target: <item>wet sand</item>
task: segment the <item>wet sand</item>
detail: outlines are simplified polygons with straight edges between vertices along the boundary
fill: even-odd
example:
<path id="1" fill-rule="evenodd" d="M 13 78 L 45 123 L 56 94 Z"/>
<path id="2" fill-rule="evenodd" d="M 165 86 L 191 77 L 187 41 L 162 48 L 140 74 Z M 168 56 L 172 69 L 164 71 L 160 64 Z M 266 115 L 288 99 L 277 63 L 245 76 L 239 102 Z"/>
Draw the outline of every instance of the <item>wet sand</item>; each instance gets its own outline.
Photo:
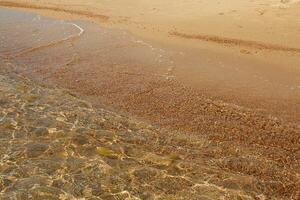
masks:
<path id="1" fill-rule="evenodd" d="M 166 66 L 181 83 L 198 90 L 209 97 L 252 109 L 264 110 L 268 113 L 284 120 L 297 122 L 300 117 L 300 108 L 298 101 L 300 94 L 300 74 L 299 65 L 300 61 L 299 12 L 300 7 L 297 1 L 249 1 L 235 1 L 230 3 L 214 1 L 179 1 L 175 4 L 169 2 L 143 1 L 137 4 L 130 1 L 103 1 L 97 2 L 77 0 L 71 3 L 39 1 L 1 1 L 0 5 L 25 9 L 59 18 L 81 18 L 98 23 L 102 26 L 121 28 L 130 32 L 141 40 L 154 46 L 175 54 L 172 59 L 172 65 Z"/>
<path id="2" fill-rule="evenodd" d="M 94 23 L 96 11 L 74 12 L 70 9 L 60 9 L 36 7 L 25 4 L 5 4 L 6 6 L 25 7 L 40 11 L 51 10 L 61 17 L 68 13 L 87 17 L 90 20 L 55 20 L 24 12 L 18 12 L 11 10 L 1 10 L 2 19 L 11 16 L 11 20 L 1 20 L 1 42 L 1 55 L 11 70 L 22 74 L 46 86 L 69 89 L 77 95 L 91 102 L 96 106 L 103 106 L 172 130 L 180 131 L 192 135 L 203 135 L 217 144 L 226 144 L 220 148 L 225 150 L 229 146 L 242 146 L 246 152 L 250 149 L 251 155 L 276 163 L 276 166 L 291 166 L 288 180 L 284 179 L 284 174 L 279 174 L 275 179 L 270 177 L 273 172 L 259 173 L 254 170 L 243 170 L 240 162 L 236 168 L 227 163 L 224 167 L 235 173 L 245 173 L 267 182 L 264 194 L 272 196 L 293 197 L 297 194 L 297 174 L 299 163 L 299 123 L 300 75 L 298 49 L 297 44 L 288 42 L 276 43 L 276 36 L 262 42 L 252 42 L 246 39 L 231 39 L 235 35 L 218 37 L 177 32 L 166 36 L 157 34 L 152 38 L 142 31 L 136 31 L 130 26 L 123 26 L 117 23 L 109 28 L 111 16 L 106 13 L 100 14 L 109 17 L 99 20 L 106 26 L 100 26 Z M 278 182 L 277 186 L 271 186 L 272 181 Z M 254 152 L 259 147 L 265 150 Z M 160 38 L 170 38 L 164 42 Z"/>
<path id="3" fill-rule="evenodd" d="M 0 144 L 0 198 L 21 200 L 34 199 L 72 200 L 79 199 L 99 200 L 104 199 L 131 199 L 135 200 L 144 199 L 168 199 L 172 200 L 183 199 L 193 200 L 206 199 L 263 199 L 271 197 L 275 199 L 297 199 L 297 170 L 291 164 L 288 168 L 262 156 L 267 152 L 263 145 L 252 148 L 248 148 L 228 142 L 209 139 L 208 135 L 191 134 L 163 129 L 110 111 L 104 108 L 95 108 L 88 102 L 76 97 L 69 90 L 46 88 L 19 74 L 11 72 L 10 64 L 0 60 L 0 131 L 1 137 Z M 276 148 L 275 160 L 285 151 Z M 287 159 L 291 155 L 286 151 Z"/>

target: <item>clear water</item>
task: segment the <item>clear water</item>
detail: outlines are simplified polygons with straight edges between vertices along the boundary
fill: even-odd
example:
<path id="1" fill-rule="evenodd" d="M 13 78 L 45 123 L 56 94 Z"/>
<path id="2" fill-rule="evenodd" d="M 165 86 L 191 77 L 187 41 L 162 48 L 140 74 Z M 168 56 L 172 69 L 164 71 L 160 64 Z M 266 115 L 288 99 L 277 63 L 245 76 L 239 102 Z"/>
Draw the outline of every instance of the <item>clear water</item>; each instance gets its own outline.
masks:
<path id="1" fill-rule="evenodd" d="M 67 65 L 71 63 L 84 68 L 89 64 L 89 67 L 96 66 L 107 66 L 102 70 L 109 70 L 114 66 L 134 68 L 134 66 L 143 66 L 143 72 L 135 72 L 138 73 L 150 73 L 148 68 L 158 74 L 163 75 L 168 69 L 172 67 L 172 63 L 169 57 L 165 51 L 153 47 L 149 44 L 141 40 L 136 38 L 128 32 L 121 30 L 105 29 L 92 23 L 77 21 L 71 21 L 50 19 L 39 15 L 7 9 L 0 9 L 0 56 L 10 58 L 20 65 L 27 66 L 28 69 L 33 69 L 39 67 L 53 69 Z"/>

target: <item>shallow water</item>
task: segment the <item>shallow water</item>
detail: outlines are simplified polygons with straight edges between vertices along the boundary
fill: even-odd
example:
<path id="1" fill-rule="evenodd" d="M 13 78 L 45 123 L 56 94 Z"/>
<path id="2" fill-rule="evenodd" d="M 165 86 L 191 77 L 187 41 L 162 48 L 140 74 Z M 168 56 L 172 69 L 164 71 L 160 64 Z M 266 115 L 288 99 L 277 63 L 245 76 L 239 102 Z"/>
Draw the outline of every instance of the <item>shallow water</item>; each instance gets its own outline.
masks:
<path id="1" fill-rule="evenodd" d="M 78 30 L 80 32 L 77 27 L 68 22 L 56 20 L 52 20 L 42 17 L 38 15 L 31 15 L 27 13 L 15 11 L 8 9 L 1 9 L 0 16 L 0 36 L 1 34 L 0 41 L 1 45 L 0 54 L 3 56 L 14 57 L 26 52 L 34 48 L 38 48 L 56 42 L 66 39 L 77 34 Z"/>
<path id="2" fill-rule="evenodd" d="M 255 59 L 247 55 L 239 55 L 209 51 L 205 49 L 182 49 L 160 48 L 145 41 L 124 30 L 105 28 L 91 22 L 83 21 L 73 21 L 53 19 L 34 14 L 7 9 L 1 9 L 1 18 L 0 25 L 1 37 L 0 56 L 9 58 L 12 63 L 17 64 L 16 70 L 23 73 L 43 83 L 73 89 L 84 95 L 100 98 L 96 103 L 105 103 L 113 107 L 124 108 L 128 111 L 145 108 L 137 108 L 136 104 L 151 104 L 147 102 L 136 102 L 136 96 L 154 91 L 158 88 L 166 88 L 173 80 L 199 91 L 203 95 L 253 109 L 263 110 L 270 114 L 292 121 L 297 121 L 300 111 L 299 101 L 300 97 L 300 88 L 299 69 L 292 64 L 288 67 L 272 64 Z M 155 115 L 157 108 L 150 105 L 149 112 Z M 184 95 L 172 93 L 176 89 L 170 89 L 174 100 L 179 97 L 175 95 Z M 128 106 L 128 101 L 134 101 L 133 108 Z M 158 96 L 165 96 L 166 91 L 162 91 Z"/>
<path id="3" fill-rule="evenodd" d="M 0 9 L 1 67 L 8 66 L 44 85 L 72 89 L 69 91 L 44 88 L 22 79 L 18 81 L 1 77 L 1 121 L 2 145 L 0 149 L 4 165 L 0 165 L 4 175 L 0 177 L 0 188 L 3 192 L 4 198 L 19 195 L 20 199 L 26 199 L 29 193 L 37 199 L 46 198 L 58 199 L 60 197 L 67 199 L 100 197 L 104 199 L 136 199 L 172 199 L 227 198 L 263 198 L 262 193 L 268 196 L 290 197 L 298 195 L 296 190 L 298 169 L 299 126 L 281 121 L 269 115 L 221 101 L 217 101 L 207 98 L 207 94 L 222 94 L 227 90 L 233 89 L 233 99 L 243 99 L 238 95 L 260 90 L 261 99 L 274 107 L 279 103 L 291 109 L 282 109 L 289 114 L 292 109 L 297 114 L 297 95 L 289 103 L 276 98 L 273 102 L 263 96 L 265 91 L 277 87 L 274 80 L 270 86 L 262 87 L 263 82 L 256 82 L 257 78 L 246 76 L 257 71 L 262 76 L 268 75 L 268 69 L 264 72 L 252 68 L 250 60 L 246 66 L 239 58 L 217 54 L 184 51 L 180 52 L 158 48 L 123 30 L 104 28 L 91 22 L 50 19 L 34 14 L 6 9 Z M 172 129 L 163 131 L 155 129 L 147 124 L 141 123 L 101 109 L 94 108 L 87 102 L 74 98 L 78 93 L 81 98 L 86 98 L 96 105 L 103 104 Z M 232 60 L 236 60 L 236 66 L 231 66 Z M 193 87 L 186 86 L 189 81 Z M 276 97 L 281 96 L 280 90 Z M 244 93 L 237 93 L 244 89 Z"/>
<path id="4" fill-rule="evenodd" d="M 0 56 L 11 58 L 29 66 L 36 65 L 43 65 L 44 68 L 48 67 L 52 68 L 58 65 L 64 65 L 66 61 L 72 61 L 72 59 L 88 60 L 90 66 L 98 65 L 104 59 L 111 63 L 108 64 L 125 66 L 132 65 L 138 65 L 143 64 L 146 70 L 147 66 L 155 66 L 158 70 L 161 66 L 168 67 L 172 64 L 163 50 L 155 48 L 143 41 L 136 38 L 129 33 L 122 30 L 116 30 L 104 29 L 91 23 L 76 21 L 55 20 L 33 14 L 7 9 L 1 9 L 0 16 L 0 28 L 1 39 Z M 85 28 L 88 32 L 88 36 L 85 36 Z"/>

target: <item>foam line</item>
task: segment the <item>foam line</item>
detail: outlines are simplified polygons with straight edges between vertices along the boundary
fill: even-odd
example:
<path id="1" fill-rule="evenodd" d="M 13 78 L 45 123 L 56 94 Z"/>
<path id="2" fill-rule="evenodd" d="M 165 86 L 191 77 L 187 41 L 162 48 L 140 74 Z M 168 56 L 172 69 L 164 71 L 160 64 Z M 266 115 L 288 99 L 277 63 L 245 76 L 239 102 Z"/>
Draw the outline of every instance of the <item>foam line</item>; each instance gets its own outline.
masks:
<path id="1" fill-rule="evenodd" d="M 33 52 L 34 51 L 48 47 L 54 46 L 55 45 L 60 44 L 66 41 L 74 39 L 81 36 L 85 31 L 83 28 L 78 25 L 74 23 L 67 23 L 77 28 L 80 31 L 77 34 L 71 35 L 67 37 L 60 40 L 53 41 L 49 43 L 35 47 L 30 48 L 26 50 L 20 52 L 13 56 L 14 57 L 22 56 L 22 55 Z"/>
<path id="2" fill-rule="evenodd" d="M 79 37 L 83 34 L 85 30 L 81 27 L 78 25 L 74 23 L 68 23 L 74 26 L 80 30 L 80 32 L 78 34 Z"/>

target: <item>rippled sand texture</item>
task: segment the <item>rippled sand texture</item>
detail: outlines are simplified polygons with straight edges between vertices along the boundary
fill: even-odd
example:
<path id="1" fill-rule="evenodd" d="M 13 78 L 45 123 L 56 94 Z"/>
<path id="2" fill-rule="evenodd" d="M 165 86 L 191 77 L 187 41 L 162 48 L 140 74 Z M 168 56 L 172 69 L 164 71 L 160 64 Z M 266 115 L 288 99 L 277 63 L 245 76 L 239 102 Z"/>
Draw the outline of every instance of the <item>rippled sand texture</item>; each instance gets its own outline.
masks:
<path id="1" fill-rule="evenodd" d="M 267 68 L 260 68 L 260 60 L 254 71 L 249 63 L 254 60 L 225 53 L 207 54 L 203 50 L 190 51 L 166 48 L 153 44 L 122 29 L 103 27 L 91 22 L 74 20 L 55 20 L 33 14 L 6 9 L 0 9 L 0 41 L 1 69 L 7 70 L 1 74 L 1 127 L 2 141 L 1 188 L 3 196 L 22 195 L 32 195 L 38 200 L 42 194 L 55 199 L 62 198 L 75 198 L 93 196 L 104 199 L 124 199 L 128 198 L 153 199 L 217 199 L 222 197 L 229 199 L 262 199 L 266 198 L 283 199 L 299 199 L 299 155 L 300 127 L 296 119 L 299 99 L 297 91 L 288 90 L 287 101 L 278 98 L 273 100 L 291 108 L 279 117 L 267 109 L 248 108 L 222 98 L 209 98 L 212 85 L 223 86 L 224 82 L 218 82 L 226 74 L 226 80 L 233 79 L 225 88 L 234 89 L 233 83 L 260 83 L 257 78 L 242 80 L 258 70 L 260 76 L 272 73 L 273 81 L 258 88 L 259 94 L 266 94 L 271 88 L 276 97 L 280 96 L 275 91 L 276 81 L 291 86 L 297 83 L 297 67 L 291 67 L 291 71 L 278 70 L 271 71 Z M 199 78 L 199 71 L 204 72 L 202 77 L 214 82 L 199 88 L 180 77 L 187 73 L 194 83 L 193 73 Z M 103 110 L 104 106 L 151 122 L 169 130 L 152 127 L 144 123 Z M 194 71 L 189 66 L 199 62 L 199 58 L 216 64 L 202 66 Z M 235 74 L 235 66 L 229 65 L 234 61 L 246 64 L 241 66 L 242 72 Z M 34 80 L 28 81 L 13 75 L 9 79 L 5 74 L 15 72 Z M 277 78 L 282 72 L 291 75 L 288 83 Z M 74 97 L 75 94 L 93 104 L 93 109 L 89 104 Z M 275 107 L 271 100 L 263 96 L 261 99 Z M 182 63 L 187 65 L 188 72 L 183 72 Z M 233 100 L 242 93 L 234 92 Z M 39 84 L 55 89 L 48 89 L 34 84 Z M 279 111 L 285 110 L 278 106 Z M 218 55 L 214 60 L 212 55 Z M 244 94 L 249 92 L 245 89 Z"/>
<path id="2" fill-rule="evenodd" d="M 0 145 L 0 199 L 78 199 L 82 198 L 89 199 L 193 199 L 257 199 L 274 198 L 295 199 L 299 198 L 297 167 L 296 158 L 289 151 L 274 147 L 267 149 L 262 145 L 250 147 L 241 146 L 230 141 L 220 142 L 220 137 L 200 135 L 191 135 L 159 129 L 145 123 L 102 109 L 95 109 L 87 102 L 79 99 L 72 94 L 65 90 L 47 89 L 36 84 L 21 76 L 9 72 L 10 65 L 8 61 L 1 63 L 0 88 L 0 132 L 1 136 Z"/>
<path id="3" fill-rule="evenodd" d="M 164 64 L 167 71 L 169 70 L 176 79 L 185 85 L 195 88 L 203 94 L 223 101 L 253 109 L 263 110 L 272 115 L 288 121 L 298 122 L 300 115 L 300 108 L 298 104 L 300 97 L 300 72 L 299 67 L 300 59 L 299 54 L 300 44 L 299 15 L 300 5 L 299 1 L 261 0 L 233 0 L 229 1 L 207 0 L 200 1 L 192 0 L 163 1 L 153 0 L 143 0 L 138 2 L 129 0 L 103 1 L 88 1 L 76 0 L 71 2 L 67 1 L 53 1 L 43 0 L 17 1 L 11 0 L 9 1 L 0 1 L 0 5 L 25 9 L 60 18 L 85 19 L 106 26 L 120 28 L 128 30 L 154 46 L 158 45 L 162 49 L 177 52 L 172 58 L 172 63 Z M 144 51 L 143 55 L 148 55 L 149 51 Z M 119 41 L 112 37 L 110 41 L 114 40 Z M 132 51 L 127 48 L 126 52 Z"/>

